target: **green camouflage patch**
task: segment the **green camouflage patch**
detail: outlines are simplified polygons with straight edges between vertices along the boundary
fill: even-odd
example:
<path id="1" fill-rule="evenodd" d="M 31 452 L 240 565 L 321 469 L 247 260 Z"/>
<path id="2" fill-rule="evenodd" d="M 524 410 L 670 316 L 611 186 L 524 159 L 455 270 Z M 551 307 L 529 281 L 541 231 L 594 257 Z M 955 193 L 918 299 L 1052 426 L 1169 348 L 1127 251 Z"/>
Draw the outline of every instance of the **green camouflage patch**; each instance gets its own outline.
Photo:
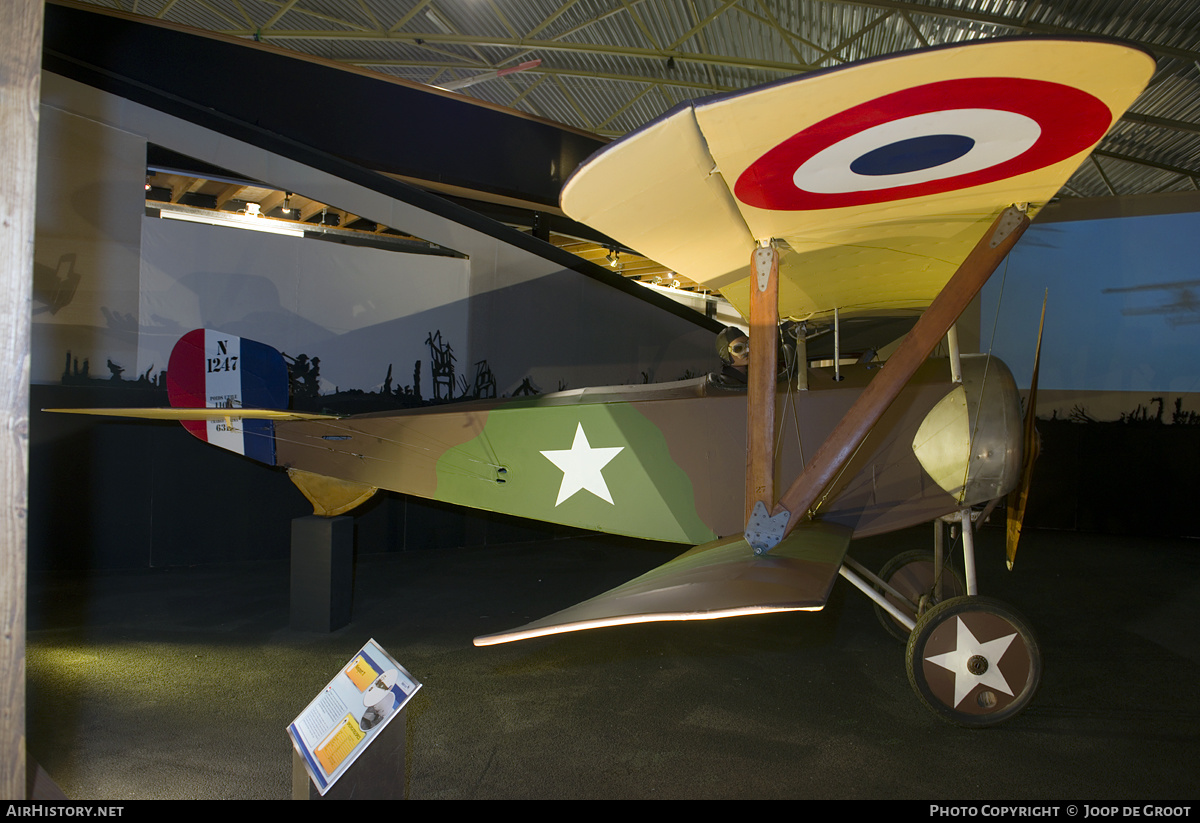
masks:
<path id="1" fill-rule="evenodd" d="M 697 514 L 691 479 L 671 459 L 663 433 L 630 403 L 603 403 L 541 406 L 535 401 L 492 410 L 480 435 L 443 455 L 438 461 L 436 499 L 509 514 L 618 534 L 693 544 L 709 541 L 716 536 Z"/>

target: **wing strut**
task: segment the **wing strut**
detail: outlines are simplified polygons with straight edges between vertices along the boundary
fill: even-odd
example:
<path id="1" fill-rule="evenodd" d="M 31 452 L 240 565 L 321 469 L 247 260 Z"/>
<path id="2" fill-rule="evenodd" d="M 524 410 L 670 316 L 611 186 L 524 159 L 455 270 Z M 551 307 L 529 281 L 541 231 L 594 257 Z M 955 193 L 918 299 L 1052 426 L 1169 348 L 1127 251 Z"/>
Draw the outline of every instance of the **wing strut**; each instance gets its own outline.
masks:
<path id="1" fill-rule="evenodd" d="M 750 342 L 748 384 L 747 450 L 745 515 L 748 522 L 757 502 L 768 511 L 774 506 L 774 447 L 776 382 L 778 347 L 776 341 L 778 333 L 778 273 L 779 251 L 772 243 L 754 248 L 751 261 Z"/>
<path id="2" fill-rule="evenodd" d="M 823 443 L 801 474 L 781 496 L 771 515 L 789 514 L 783 534 L 787 534 L 807 517 L 814 505 L 905 385 L 1015 244 L 1029 224 L 1029 217 L 1015 206 L 1003 211 L 967 257 L 880 372 L 868 385 L 848 413 Z"/>

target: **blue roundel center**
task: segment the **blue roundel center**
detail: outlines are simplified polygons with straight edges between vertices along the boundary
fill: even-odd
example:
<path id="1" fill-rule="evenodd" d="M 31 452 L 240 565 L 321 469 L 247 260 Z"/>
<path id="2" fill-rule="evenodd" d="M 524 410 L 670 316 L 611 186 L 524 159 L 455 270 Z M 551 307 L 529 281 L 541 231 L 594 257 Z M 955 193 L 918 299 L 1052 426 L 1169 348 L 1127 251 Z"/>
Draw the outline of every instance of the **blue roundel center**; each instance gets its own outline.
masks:
<path id="1" fill-rule="evenodd" d="M 850 166 L 851 171 L 859 175 L 878 176 L 901 174 L 932 168 L 951 162 L 967 154 L 975 146 L 975 141 L 970 137 L 954 134 L 939 134 L 914 137 L 892 143 L 870 151 L 854 160 Z"/>

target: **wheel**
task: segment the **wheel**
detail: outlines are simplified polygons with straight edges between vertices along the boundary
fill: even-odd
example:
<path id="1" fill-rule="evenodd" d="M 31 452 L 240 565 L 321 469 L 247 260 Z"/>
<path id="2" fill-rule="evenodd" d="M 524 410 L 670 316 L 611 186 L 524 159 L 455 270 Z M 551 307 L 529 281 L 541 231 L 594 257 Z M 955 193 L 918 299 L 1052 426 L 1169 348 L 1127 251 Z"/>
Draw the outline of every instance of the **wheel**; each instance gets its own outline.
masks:
<path id="1" fill-rule="evenodd" d="M 879 578 L 906 597 L 903 601 L 888 592 L 885 596 L 890 603 L 906 613 L 915 621 L 940 601 L 935 593 L 934 558 L 932 552 L 918 550 L 904 553 L 892 558 L 884 565 L 879 574 Z M 966 588 L 960 574 L 948 564 L 942 564 L 943 600 L 967 594 Z M 886 630 L 899 640 L 907 641 L 911 631 L 880 606 L 876 605 L 875 609 L 878 618 Z"/>
<path id="2" fill-rule="evenodd" d="M 1037 689 L 1043 669 L 1040 651 L 1026 620 L 1004 603 L 984 597 L 955 597 L 936 605 L 921 617 L 909 638 L 906 657 L 909 680 L 921 701 L 936 714 L 950 722 L 967 727 L 991 726 L 1010 719 L 1026 707 Z"/>

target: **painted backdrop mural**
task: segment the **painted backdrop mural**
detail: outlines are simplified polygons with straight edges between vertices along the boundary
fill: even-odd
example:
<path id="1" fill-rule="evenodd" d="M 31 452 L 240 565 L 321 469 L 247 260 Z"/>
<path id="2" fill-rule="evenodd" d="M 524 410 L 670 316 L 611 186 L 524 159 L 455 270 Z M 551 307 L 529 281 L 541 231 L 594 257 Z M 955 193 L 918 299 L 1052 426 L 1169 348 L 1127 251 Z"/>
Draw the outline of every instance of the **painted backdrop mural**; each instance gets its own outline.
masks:
<path id="1" fill-rule="evenodd" d="M 403 253 L 149 218 L 143 224 L 140 315 L 142 331 L 138 349 L 138 373 L 167 362 L 171 348 L 182 334 L 193 328 L 213 328 L 264 342 L 286 353 L 303 394 L 330 394 L 349 389 L 376 391 L 414 385 L 413 365 L 421 360 L 427 387 L 432 381 L 427 337 L 435 331 L 456 346 L 465 348 L 467 332 L 468 260 Z"/>
<path id="2" fill-rule="evenodd" d="M 1052 391 L 1188 393 L 1200 392 L 1200 252 L 1200 213 L 1184 213 L 1096 220 L 1034 224 L 1012 254 L 1006 269 L 1003 265 L 984 290 L 980 344 L 986 350 L 993 314 L 1000 303 L 994 350 L 1012 367 L 1020 385 L 1028 385 L 1043 289 L 1049 289 L 1040 386 Z"/>

